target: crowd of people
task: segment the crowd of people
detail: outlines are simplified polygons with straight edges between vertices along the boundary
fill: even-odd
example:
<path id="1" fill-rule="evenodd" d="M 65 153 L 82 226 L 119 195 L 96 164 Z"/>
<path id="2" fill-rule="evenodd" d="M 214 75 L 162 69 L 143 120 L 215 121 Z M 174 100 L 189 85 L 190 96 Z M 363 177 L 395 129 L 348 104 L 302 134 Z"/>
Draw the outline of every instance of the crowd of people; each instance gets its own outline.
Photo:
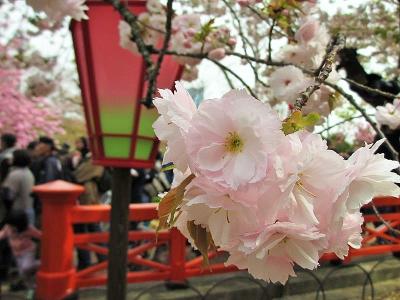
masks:
<path id="1" fill-rule="evenodd" d="M 71 152 L 68 143 L 57 148 L 53 138 L 42 136 L 36 141 L 32 141 L 24 150 L 17 147 L 17 137 L 12 134 L 6 133 L 1 135 L 0 162 L 0 283 L 6 279 L 13 266 L 18 270 L 19 277 L 9 286 L 13 290 L 28 289 L 27 280 L 38 268 L 40 258 L 36 246 L 39 241 L 41 233 L 41 203 L 37 196 L 32 192 L 34 185 L 42 184 L 61 179 L 84 186 L 84 192 L 77 200 L 78 205 L 110 204 L 110 194 L 112 173 L 112 169 L 93 164 L 87 138 L 81 137 L 75 141 L 75 149 Z M 167 174 L 160 173 L 161 163 L 159 159 L 155 169 L 132 169 L 132 202 L 148 202 L 159 193 L 168 189 L 170 185 Z M 77 249 L 77 269 L 83 269 L 92 264 L 90 252 L 82 249 Z M 103 229 L 97 222 L 88 224 L 76 224 L 73 230 L 77 233 L 99 232 Z M 106 258 L 102 255 L 97 255 L 97 261 L 101 261 Z M 131 229 L 137 229 L 137 223 L 132 223 Z"/>

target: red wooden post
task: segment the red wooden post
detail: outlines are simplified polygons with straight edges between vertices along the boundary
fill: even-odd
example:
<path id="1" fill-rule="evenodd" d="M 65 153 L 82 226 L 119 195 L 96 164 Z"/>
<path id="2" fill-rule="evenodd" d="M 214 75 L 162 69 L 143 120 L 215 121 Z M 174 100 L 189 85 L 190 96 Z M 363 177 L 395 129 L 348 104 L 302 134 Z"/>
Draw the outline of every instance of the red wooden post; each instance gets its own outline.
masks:
<path id="1" fill-rule="evenodd" d="M 73 238 L 72 217 L 71 213 L 77 198 L 84 190 L 82 186 L 71 184 L 60 180 L 33 187 L 35 193 L 37 193 L 42 202 L 42 229 L 41 252 L 41 265 L 37 277 L 36 299 L 41 300 L 59 300 L 71 293 L 75 288 L 75 269 L 73 265 L 73 251 L 74 243 Z"/>
<path id="2" fill-rule="evenodd" d="M 170 232 L 170 256 L 171 274 L 170 279 L 171 283 L 182 283 L 186 280 L 185 263 L 186 238 L 180 233 L 178 229 L 174 227 Z"/>

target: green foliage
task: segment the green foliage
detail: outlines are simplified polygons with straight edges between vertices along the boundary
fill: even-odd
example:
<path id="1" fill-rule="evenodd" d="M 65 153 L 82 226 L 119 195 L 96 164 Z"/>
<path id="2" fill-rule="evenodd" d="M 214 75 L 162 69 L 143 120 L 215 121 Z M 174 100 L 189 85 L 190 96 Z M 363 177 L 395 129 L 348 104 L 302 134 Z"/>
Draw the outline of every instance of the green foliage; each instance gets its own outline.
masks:
<path id="1" fill-rule="evenodd" d="M 216 28 L 214 25 L 214 23 L 215 19 L 211 19 L 211 20 L 206 23 L 207 24 L 202 25 L 200 32 L 197 32 L 194 37 L 194 38 L 196 41 L 204 43 L 208 35 Z"/>
<path id="2" fill-rule="evenodd" d="M 310 113 L 304 116 L 303 116 L 301 111 L 295 111 L 283 122 L 282 127 L 283 132 L 287 135 L 303 129 L 310 126 L 314 126 L 319 120 L 321 116 L 317 113 Z"/>

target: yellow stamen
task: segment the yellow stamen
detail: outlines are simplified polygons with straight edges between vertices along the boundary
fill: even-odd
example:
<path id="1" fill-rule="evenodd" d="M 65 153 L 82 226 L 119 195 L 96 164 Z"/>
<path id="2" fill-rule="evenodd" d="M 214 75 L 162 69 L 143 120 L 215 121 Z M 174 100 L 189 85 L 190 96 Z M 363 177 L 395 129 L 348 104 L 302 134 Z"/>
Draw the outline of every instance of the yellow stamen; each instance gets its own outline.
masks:
<path id="1" fill-rule="evenodd" d="M 244 146 L 244 142 L 243 141 L 240 137 L 237 132 L 229 132 L 229 135 L 226 137 L 225 142 L 225 147 L 228 152 L 235 153 L 242 152 Z"/>
<path id="2" fill-rule="evenodd" d="M 297 188 L 298 187 L 313 197 L 316 197 L 316 195 L 315 195 L 306 188 L 301 181 L 302 180 L 298 180 L 296 183 Z"/>

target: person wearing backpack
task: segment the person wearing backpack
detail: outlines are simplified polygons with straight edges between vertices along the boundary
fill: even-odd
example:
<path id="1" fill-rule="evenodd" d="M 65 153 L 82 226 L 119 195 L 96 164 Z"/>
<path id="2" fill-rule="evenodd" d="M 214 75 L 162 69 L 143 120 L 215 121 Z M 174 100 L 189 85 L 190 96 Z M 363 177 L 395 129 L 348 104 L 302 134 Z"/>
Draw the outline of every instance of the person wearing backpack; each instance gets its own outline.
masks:
<path id="1" fill-rule="evenodd" d="M 86 138 L 80 137 L 76 142 L 76 152 L 72 157 L 72 166 L 74 166 L 73 175 L 75 182 L 84 186 L 84 193 L 79 196 L 78 200 L 80 205 L 101 205 L 100 198 L 104 192 L 105 185 L 102 179 L 105 175 L 105 169 L 104 167 L 93 164 L 91 155 Z M 76 224 L 74 227 L 75 233 L 86 233 L 101 232 L 100 223 L 89 223 L 87 224 Z M 90 252 L 86 250 L 77 249 L 78 255 L 78 271 L 91 265 L 91 261 Z M 104 260 L 106 256 L 97 254 L 97 258 L 99 262 Z"/>

